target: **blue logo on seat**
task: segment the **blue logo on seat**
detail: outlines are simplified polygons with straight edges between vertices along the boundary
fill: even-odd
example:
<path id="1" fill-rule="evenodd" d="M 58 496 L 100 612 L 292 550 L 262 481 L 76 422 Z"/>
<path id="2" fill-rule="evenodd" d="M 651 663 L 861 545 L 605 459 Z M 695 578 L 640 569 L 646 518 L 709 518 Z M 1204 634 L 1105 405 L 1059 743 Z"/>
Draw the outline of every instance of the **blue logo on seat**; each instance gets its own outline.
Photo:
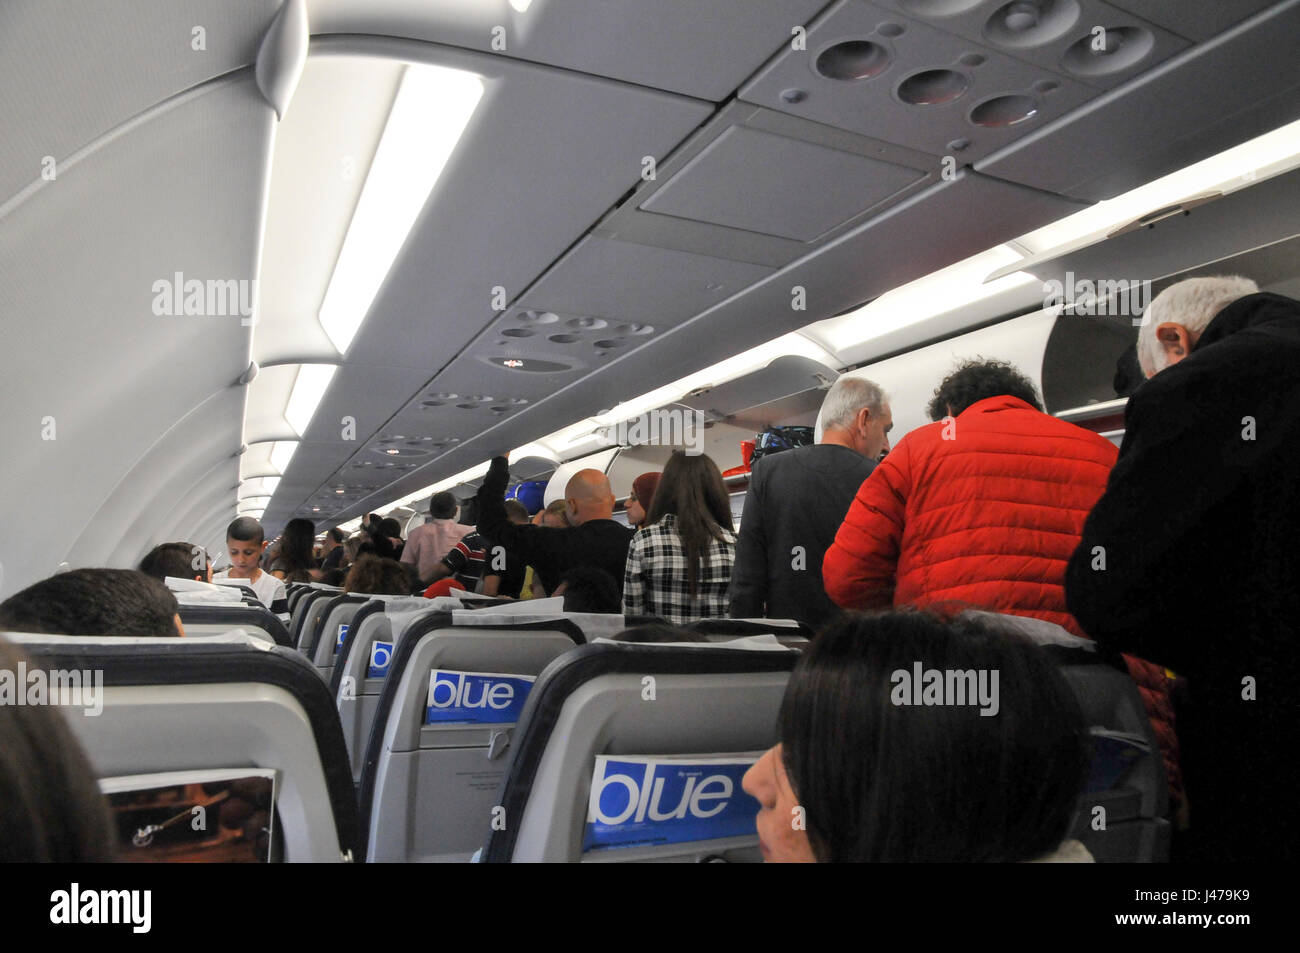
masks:
<path id="1" fill-rule="evenodd" d="M 339 624 L 334 652 L 337 654 L 341 649 L 346 639 L 349 627 L 348 624 Z"/>
<path id="2" fill-rule="evenodd" d="M 440 670 L 431 670 L 426 712 L 426 724 L 462 723 L 507 724 L 516 722 L 535 680 L 533 676 L 492 673 L 476 673 Z"/>
<path id="3" fill-rule="evenodd" d="M 375 640 L 372 645 L 368 671 L 368 676 L 372 678 L 381 678 L 386 677 L 392 657 L 393 643 Z"/>
<path id="4" fill-rule="evenodd" d="M 756 837 L 755 821 L 760 804 L 741 789 L 741 778 L 760 755 L 742 754 L 707 758 L 673 757 L 598 756 L 592 782 L 583 850 L 679 843 L 743 836 Z"/>

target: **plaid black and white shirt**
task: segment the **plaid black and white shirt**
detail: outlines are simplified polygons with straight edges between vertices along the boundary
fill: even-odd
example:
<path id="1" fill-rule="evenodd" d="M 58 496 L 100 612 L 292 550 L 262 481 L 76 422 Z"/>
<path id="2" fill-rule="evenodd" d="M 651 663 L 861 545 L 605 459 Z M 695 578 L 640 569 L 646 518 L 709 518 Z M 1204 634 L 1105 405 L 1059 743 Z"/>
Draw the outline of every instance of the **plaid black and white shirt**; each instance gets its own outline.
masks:
<path id="1" fill-rule="evenodd" d="M 722 528 L 723 540 L 712 540 L 700 559 L 697 596 L 692 597 L 689 592 L 687 556 L 673 514 L 667 514 L 659 522 L 637 531 L 629 546 L 624 581 L 624 613 L 630 615 L 655 615 L 675 624 L 708 617 L 726 617 L 728 612 L 728 591 L 735 554 L 735 533 Z"/>

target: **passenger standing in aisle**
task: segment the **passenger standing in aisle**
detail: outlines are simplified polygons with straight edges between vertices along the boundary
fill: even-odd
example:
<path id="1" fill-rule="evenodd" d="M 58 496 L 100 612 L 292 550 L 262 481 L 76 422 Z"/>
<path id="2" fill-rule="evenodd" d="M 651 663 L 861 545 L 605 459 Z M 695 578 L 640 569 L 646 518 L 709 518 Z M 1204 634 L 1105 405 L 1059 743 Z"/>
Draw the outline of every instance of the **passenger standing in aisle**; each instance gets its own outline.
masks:
<path id="1" fill-rule="evenodd" d="M 729 499 L 718 467 L 707 455 L 674 451 L 660 477 L 644 527 L 633 538 L 627 554 L 623 590 L 623 606 L 625 615 L 653 615 L 677 624 L 701 618 L 727 616 L 727 597 L 735 556 L 735 538 Z"/>
<path id="2" fill-rule="evenodd" d="M 891 410 L 880 387 L 867 379 L 842 377 L 829 390 L 820 413 L 824 432 L 820 443 L 763 457 L 754 464 L 744 506 L 731 585 L 729 614 L 735 618 L 792 618 L 818 629 L 839 612 L 822 585 L 822 561 L 860 486 L 873 470 L 882 452 L 889 450 L 889 433 L 893 426 Z"/>

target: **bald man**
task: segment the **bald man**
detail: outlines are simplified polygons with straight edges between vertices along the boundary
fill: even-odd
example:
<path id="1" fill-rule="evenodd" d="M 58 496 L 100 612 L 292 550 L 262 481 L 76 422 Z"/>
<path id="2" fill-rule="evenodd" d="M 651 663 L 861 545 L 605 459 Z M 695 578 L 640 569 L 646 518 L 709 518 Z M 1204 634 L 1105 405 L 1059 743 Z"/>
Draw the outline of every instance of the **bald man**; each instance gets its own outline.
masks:
<path id="1" fill-rule="evenodd" d="M 612 519 L 615 498 L 607 477 L 599 470 L 585 468 L 572 476 L 565 487 L 566 514 L 571 526 L 562 528 L 510 523 L 505 509 L 503 497 L 509 480 L 508 464 L 504 456 L 494 458 L 478 494 L 478 532 L 490 542 L 486 559 L 517 559 L 533 567 L 546 591 L 553 592 L 563 574 L 574 568 L 593 567 L 609 573 L 621 590 L 628 548 L 634 530 Z"/>

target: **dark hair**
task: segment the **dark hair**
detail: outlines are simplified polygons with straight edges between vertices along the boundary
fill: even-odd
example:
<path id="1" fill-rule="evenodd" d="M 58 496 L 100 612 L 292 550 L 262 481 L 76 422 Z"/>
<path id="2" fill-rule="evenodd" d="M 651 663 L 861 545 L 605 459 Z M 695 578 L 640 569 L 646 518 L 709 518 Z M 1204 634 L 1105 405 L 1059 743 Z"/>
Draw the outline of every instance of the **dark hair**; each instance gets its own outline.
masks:
<path id="1" fill-rule="evenodd" d="M 294 518 L 287 523 L 279 540 L 279 560 L 283 562 L 282 571 L 287 573 L 312 568 L 314 564 L 313 551 L 315 539 L 315 525 L 311 520 L 304 518 Z"/>
<path id="2" fill-rule="evenodd" d="M 563 594 L 563 611 L 616 614 L 622 612 L 622 603 L 617 582 L 608 572 L 593 566 L 581 566 L 570 569 L 560 580 L 566 585 Z"/>
<path id="3" fill-rule="evenodd" d="M 804 815 L 811 848 L 820 862 L 1027 861 L 1055 851 L 1066 834 L 1089 767 L 1090 749 L 1082 715 L 1072 691 L 1045 652 L 1005 628 L 966 615 L 947 620 L 929 612 L 901 611 L 869 615 L 849 613 L 829 625 L 807 649 L 790 678 L 778 721 L 784 764 Z M 895 672 L 912 673 L 917 662 L 925 669 L 998 672 L 998 714 L 985 717 L 977 704 L 905 705 L 894 702 Z"/>
<path id="4" fill-rule="evenodd" d="M 295 569 L 287 571 L 283 580 L 286 584 L 291 583 L 309 583 L 313 581 L 310 571 L 303 569 Z"/>
<path id="5" fill-rule="evenodd" d="M 346 576 L 346 570 L 339 568 L 325 570 L 320 581 L 326 585 L 337 586 L 341 587 Z"/>
<path id="6" fill-rule="evenodd" d="M 527 521 L 529 518 L 529 514 L 525 505 L 517 500 L 512 499 L 510 500 L 505 500 L 503 504 L 506 512 L 507 518 L 514 520 Z"/>
<path id="7" fill-rule="evenodd" d="M 649 623 L 625 629 L 614 636 L 613 640 L 635 643 L 648 643 L 707 642 L 704 636 L 694 631 L 665 624 Z"/>
<path id="8" fill-rule="evenodd" d="M 113 860 L 113 830 L 106 805 L 90 763 L 60 711 L 50 706 L 0 705 L 0 835 L 0 863 L 23 862 L 105 862 Z M 16 647 L 0 638 L 0 670 L 16 673 L 20 662 L 25 662 L 29 671 L 41 668 L 25 659 Z"/>
<path id="9" fill-rule="evenodd" d="M 730 502 L 720 472 L 711 457 L 701 454 L 692 455 L 680 450 L 675 450 L 662 471 L 645 522 L 646 527 L 659 522 L 664 516 L 672 514 L 686 554 L 688 591 L 693 596 L 698 593 L 698 575 L 702 555 L 712 541 L 723 539 L 723 529 L 733 530 Z"/>
<path id="10" fill-rule="evenodd" d="M 395 518 L 388 517 L 382 520 L 380 525 L 383 535 L 393 538 L 401 538 L 402 534 L 402 527 L 400 522 Z"/>
<path id="11" fill-rule="evenodd" d="M 159 580 L 134 570 L 96 568 L 71 570 L 57 574 L 30 586 L 0 603 L 0 629 L 34 633 L 99 636 L 156 637 L 179 636 L 174 619 L 180 610 L 176 598 Z"/>
<path id="12" fill-rule="evenodd" d="M 139 571 L 162 581 L 167 577 L 177 577 L 187 579 L 205 579 L 208 566 L 208 556 L 202 548 L 186 542 L 161 543 L 150 551 L 141 561 L 138 567 Z M 197 568 L 195 562 L 200 564 Z"/>
<path id="13" fill-rule="evenodd" d="M 262 543 L 265 539 L 264 529 L 259 521 L 250 517 L 239 517 L 228 525 L 226 534 L 227 538 L 242 542 Z"/>
<path id="14" fill-rule="evenodd" d="M 380 557 L 370 553 L 360 556 L 348 572 L 343 584 L 344 591 L 349 593 L 374 594 L 407 595 L 411 593 L 410 579 L 404 566 L 393 559 Z"/>
<path id="15" fill-rule="evenodd" d="M 432 495 L 430 502 L 430 513 L 434 518 L 449 519 L 455 516 L 458 505 L 457 499 L 454 494 L 448 491 L 443 491 Z"/>
<path id="16" fill-rule="evenodd" d="M 963 361 L 944 379 L 936 389 L 927 409 L 931 421 L 938 421 L 949 415 L 949 407 L 953 417 L 958 416 L 976 402 L 995 396 L 1011 396 L 1021 399 L 1039 411 L 1043 409 L 1033 383 L 1009 362 L 978 358 Z"/>
<path id="17" fill-rule="evenodd" d="M 338 527 L 332 527 L 327 533 L 328 537 L 336 543 L 341 544 L 345 541 L 346 535 L 342 529 Z"/>

